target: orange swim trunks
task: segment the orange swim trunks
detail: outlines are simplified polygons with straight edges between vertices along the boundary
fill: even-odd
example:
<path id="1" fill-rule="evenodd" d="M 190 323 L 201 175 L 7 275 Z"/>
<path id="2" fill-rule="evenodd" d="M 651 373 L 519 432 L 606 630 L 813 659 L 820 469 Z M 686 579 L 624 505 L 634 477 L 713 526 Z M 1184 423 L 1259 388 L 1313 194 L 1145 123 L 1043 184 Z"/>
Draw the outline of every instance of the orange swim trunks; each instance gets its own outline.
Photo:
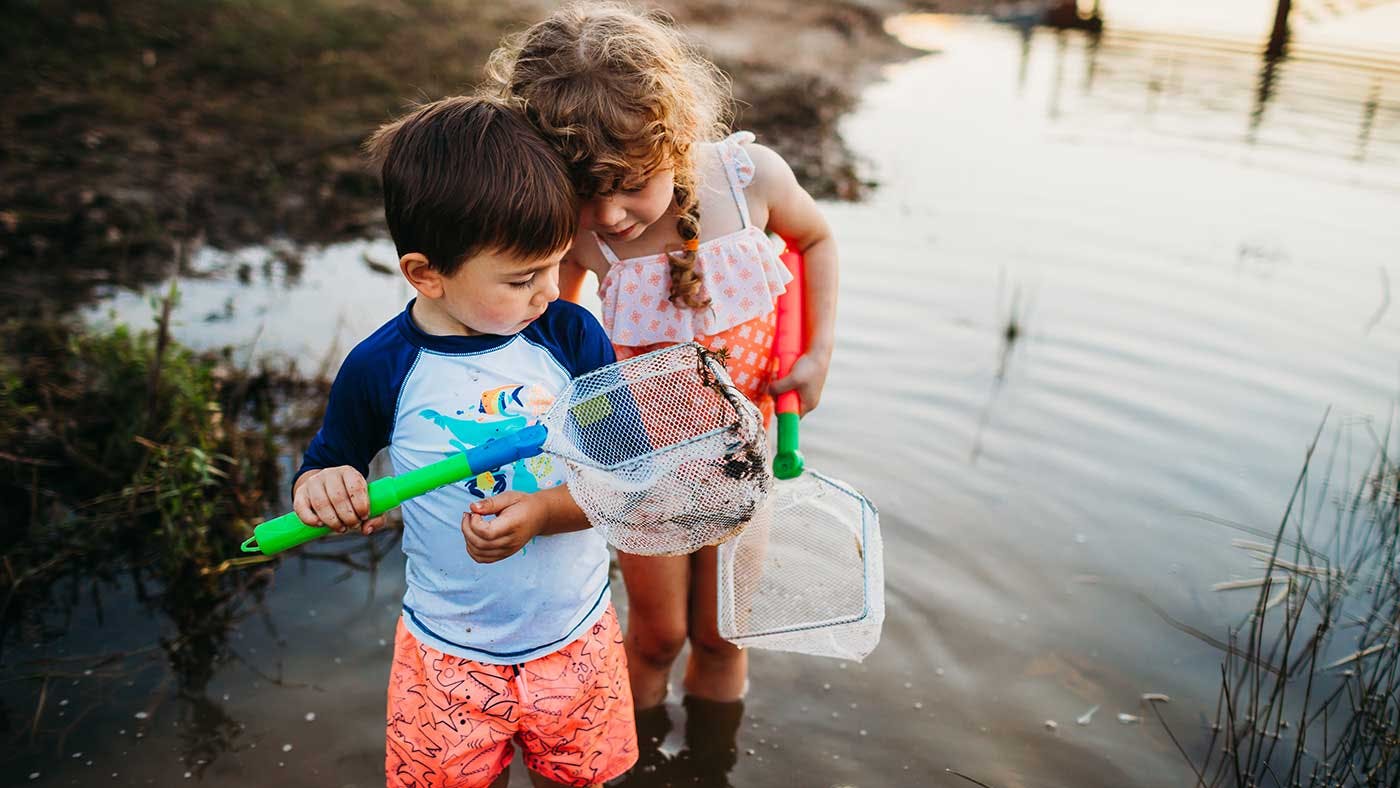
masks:
<path id="1" fill-rule="evenodd" d="M 526 767 L 554 781 L 573 786 L 589 786 L 619 776 L 633 766 L 638 754 L 631 696 L 620 629 L 612 606 L 584 635 L 559 651 L 519 665 L 493 665 L 445 654 L 419 643 L 399 620 L 388 694 L 386 768 L 386 785 L 421 788 L 444 786 L 489 786 L 513 760 L 515 743 L 523 748 Z"/>
<path id="2" fill-rule="evenodd" d="M 774 399 L 767 393 L 774 369 L 773 347 L 777 312 L 771 311 L 765 315 L 745 322 L 713 335 L 695 337 L 694 341 L 713 351 L 723 351 L 727 354 L 726 369 L 739 391 L 758 407 L 767 426 L 774 414 Z M 660 343 L 644 346 L 613 345 L 619 362 L 658 349 L 672 346 L 676 343 Z"/>

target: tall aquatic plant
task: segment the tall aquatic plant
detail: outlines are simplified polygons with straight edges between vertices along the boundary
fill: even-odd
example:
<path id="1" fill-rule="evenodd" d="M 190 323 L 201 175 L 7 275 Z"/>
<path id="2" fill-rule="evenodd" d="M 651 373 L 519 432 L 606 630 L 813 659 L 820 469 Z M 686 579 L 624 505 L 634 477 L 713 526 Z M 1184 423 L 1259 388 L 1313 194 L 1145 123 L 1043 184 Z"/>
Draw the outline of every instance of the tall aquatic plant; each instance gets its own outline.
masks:
<path id="1" fill-rule="evenodd" d="M 1321 479 L 1319 496 L 1309 514 L 1308 495 L 1313 450 L 1309 454 L 1283 519 L 1271 543 L 1236 541 L 1236 546 L 1255 554 L 1264 572 L 1259 580 L 1221 584 L 1231 588 L 1258 587 L 1257 597 L 1245 619 L 1230 632 L 1221 669 L 1218 705 L 1203 755 L 1191 759 L 1198 786 L 1252 788 L 1311 786 L 1400 786 L 1400 470 L 1389 450 L 1389 431 L 1381 438 L 1364 426 L 1376 446 L 1361 480 L 1349 489 L 1330 488 L 1331 463 Z"/>
<path id="2" fill-rule="evenodd" d="M 170 340 L 168 329 L 174 290 L 157 305 L 157 329 L 135 332 L 122 325 L 102 332 L 36 320 L 0 325 L 4 361 L 0 363 L 0 530 L 0 649 L 19 623 L 40 624 L 66 587 L 70 598 L 89 591 L 100 608 L 99 584 L 125 582 L 177 626 L 164 645 L 183 687 L 199 688 L 213 672 L 227 629 L 247 594 L 263 581 L 257 577 L 223 571 L 253 522 L 266 513 L 265 498 L 278 485 L 270 374 L 238 371 L 216 356 L 197 354 Z"/>

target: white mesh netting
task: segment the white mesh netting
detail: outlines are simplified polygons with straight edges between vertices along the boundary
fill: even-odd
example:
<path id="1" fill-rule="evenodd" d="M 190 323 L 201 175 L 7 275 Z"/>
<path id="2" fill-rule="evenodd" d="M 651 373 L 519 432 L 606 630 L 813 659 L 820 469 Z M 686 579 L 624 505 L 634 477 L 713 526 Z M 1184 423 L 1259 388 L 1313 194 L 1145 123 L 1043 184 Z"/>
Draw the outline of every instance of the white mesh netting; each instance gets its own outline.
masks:
<path id="1" fill-rule="evenodd" d="M 727 540 L 745 527 L 762 505 L 771 486 L 764 449 L 766 444 L 760 413 L 733 385 L 719 360 L 699 346 L 688 343 L 648 353 L 574 379 L 540 421 L 550 430 L 544 449 L 564 461 L 571 493 L 593 525 L 617 549 L 640 555 L 684 554 Z"/>
<path id="2" fill-rule="evenodd" d="M 776 481 L 767 502 L 739 536 L 719 547 L 719 633 L 737 645 L 859 660 L 872 652 L 880 637 L 884 615 L 883 558 L 877 511 L 871 502 L 850 486 L 809 470 L 793 480 Z"/>

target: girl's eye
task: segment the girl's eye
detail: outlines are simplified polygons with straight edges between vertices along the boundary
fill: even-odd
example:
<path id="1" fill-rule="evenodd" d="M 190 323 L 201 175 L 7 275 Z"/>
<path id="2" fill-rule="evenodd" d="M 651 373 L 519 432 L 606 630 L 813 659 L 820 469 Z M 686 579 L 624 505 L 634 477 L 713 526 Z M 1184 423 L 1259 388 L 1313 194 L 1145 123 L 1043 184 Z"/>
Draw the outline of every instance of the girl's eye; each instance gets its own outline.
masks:
<path id="1" fill-rule="evenodd" d="M 629 194 L 635 194 L 643 191 L 647 184 L 643 183 L 638 185 L 626 188 L 621 189 L 622 192 Z"/>

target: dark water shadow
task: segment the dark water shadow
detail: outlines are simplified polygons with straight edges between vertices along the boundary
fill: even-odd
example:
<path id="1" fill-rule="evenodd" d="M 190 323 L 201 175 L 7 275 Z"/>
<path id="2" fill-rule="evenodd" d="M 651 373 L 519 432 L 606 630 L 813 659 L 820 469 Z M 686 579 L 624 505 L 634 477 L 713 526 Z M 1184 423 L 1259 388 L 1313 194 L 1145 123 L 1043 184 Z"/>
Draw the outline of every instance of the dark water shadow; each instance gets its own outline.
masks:
<path id="1" fill-rule="evenodd" d="M 213 767 L 225 754 L 245 750 L 247 721 L 229 709 L 230 697 L 211 688 L 240 673 L 272 699 L 280 692 L 315 687 L 286 678 L 278 652 L 289 642 L 267 605 L 281 563 L 317 569 L 327 589 L 353 577 L 374 597 L 381 562 L 397 552 L 401 531 L 391 528 L 369 539 L 345 539 L 342 544 L 320 545 L 278 562 L 229 567 L 217 572 L 170 578 L 139 565 L 103 578 L 79 571 L 61 578 L 49 595 L 27 597 L 9 608 L 0 648 L 0 739 L 4 745 L 0 769 L 10 774 L 45 772 L 73 757 L 73 750 L 102 752 L 102 760 L 111 760 L 116 741 L 137 744 L 146 736 L 168 737 L 184 767 L 197 775 Z M 275 654 L 249 653 L 243 642 L 273 643 Z M 155 728 L 157 717 L 174 732 Z"/>
<path id="2" fill-rule="evenodd" d="M 639 762 L 627 776 L 608 784 L 614 788 L 667 788 L 671 786 L 701 786 L 705 788 L 732 788 L 731 775 L 738 761 L 737 738 L 744 719 L 744 702 L 715 702 L 686 695 L 679 710 L 668 709 L 665 705 L 641 712 L 638 717 Z M 683 736 L 682 748 L 673 754 L 664 753 L 663 746 L 673 729 L 672 714 L 679 720 Z"/>

